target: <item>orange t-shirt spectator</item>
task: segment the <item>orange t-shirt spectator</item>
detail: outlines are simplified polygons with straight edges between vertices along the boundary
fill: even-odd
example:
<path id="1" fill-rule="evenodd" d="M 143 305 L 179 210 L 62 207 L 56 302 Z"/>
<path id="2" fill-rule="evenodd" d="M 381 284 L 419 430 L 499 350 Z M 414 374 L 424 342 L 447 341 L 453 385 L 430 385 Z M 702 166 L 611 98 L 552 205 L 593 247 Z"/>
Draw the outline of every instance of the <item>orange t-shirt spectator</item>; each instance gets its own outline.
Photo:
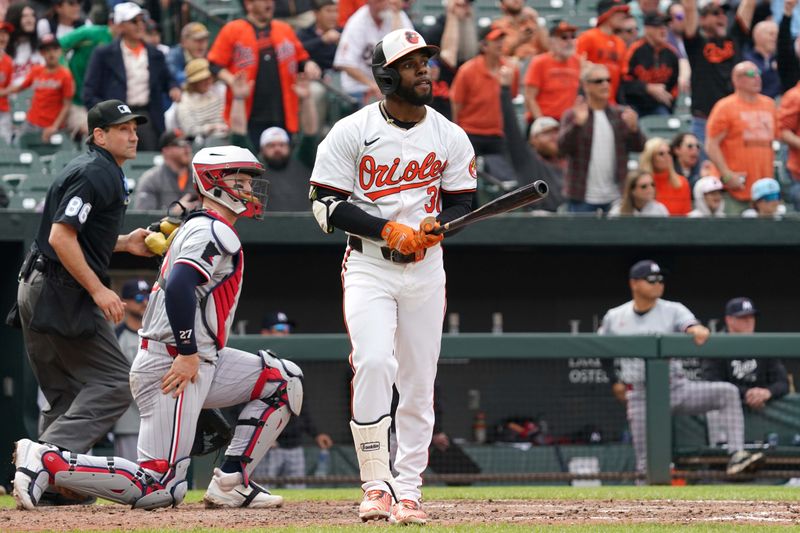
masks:
<path id="1" fill-rule="evenodd" d="M 583 32 L 577 39 L 577 56 L 585 55 L 588 62 L 605 65 L 608 69 L 611 78 L 610 97 L 610 103 L 615 104 L 625 63 L 626 47 L 624 41 L 614 33 L 615 30 L 621 28 L 624 20 L 629 11 L 628 5 L 619 0 L 601 0 L 597 5 L 598 16 L 595 28 Z"/>
<path id="2" fill-rule="evenodd" d="M 735 93 L 719 100 L 713 107 L 706 126 L 706 150 L 710 158 L 721 171 L 721 178 L 731 196 L 740 202 L 749 202 L 751 185 L 756 181 L 765 177 L 773 177 L 775 155 L 771 143 L 777 136 L 778 124 L 776 107 L 772 99 L 759 93 L 761 86 L 760 71 L 752 62 L 746 61 L 735 65 L 732 78 Z M 742 175 L 745 179 L 741 187 L 736 186 Z"/>
<path id="3" fill-rule="evenodd" d="M 550 30 L 550 51 L 534 57 L 529 66 L 525 78 L 525 96 L 529 122 L 543 116 L 548 116 L 560 120 L 562 114 L 574 104 L 580 85 L 580 62 L 575 53 L 575 42 L 577 27 L 560 20 L 554 23 Z"/>
<path id="4" fill-rule="evenodd" d="M 500 98 L 501 87 L 499 79 L 499 68 L 508 64 L 502 57 L 502 45 L 505 34 L 503 30 L 489 27 L 481 39 L 482 53 L 469 60 L 459 68 L 451 86 L 450 96 L 453 110 L 453 119 L 467 134 L 496 137 L 504 137 Z M 519 72 L 515 71 L 511 89 L 512 96 L 517 93 L 519 81 Z"/>
<path id="5" fill-rule="evenodd" d="M 239 19 L 229 22 L 221 29 L 208 54 L 207 58 L 216 68 L 225 69 L 230 76 L 244 70 L 248 80 L 256 82 L 254 88 L 246 102 L 246 111 L 249 120 L 253 110 L 253 101 L 258 92 L 262 97 L 269 88 L 260 86 L 259 81 L 266 81 L 259 73 L 260 65 L 265 62 L 264 56 L 269 55 L 269 61 L 276 61 L 282 99 L 284 125 L 287 132 L 296 133 L 299 125 L 298 114 L 299 106 L 298 97 L 292 88 L 303 63 L 312 64 L 306 51 L 290 26 L 283 22 L 271 19 L 271 12 L 263 27 L 256 27 L 248 13 L 248 19 Z M 225 120 L 229 121 L 233 93 L 228 89 L 226 97 Z M 271 49 L 272 53 L 268 55 L 265 49 Z M 225 79 L 229 86 L 232 80 Z M 256 3 L 245 3 L 246 7 Z"/>
<path id="6" fill-rule="evenodd" d="M 53 35 L 45 35 L 39 42 L 39 51 L 44 58 L 46 64 L 33 66 L 27 76 L 19 86 L 0 90 L 0 96 L 21 91 L 33 86 L 33 95 L 30 108 L 27 112 L 26 122 L 43 130 L 42 135 L 43 140 L 48 141 L 51 135 L 61 128 L 68 115 L 75 89 L 73 78 L 69 69 L 59 64 L 61 56 L 61 47 Z"/>

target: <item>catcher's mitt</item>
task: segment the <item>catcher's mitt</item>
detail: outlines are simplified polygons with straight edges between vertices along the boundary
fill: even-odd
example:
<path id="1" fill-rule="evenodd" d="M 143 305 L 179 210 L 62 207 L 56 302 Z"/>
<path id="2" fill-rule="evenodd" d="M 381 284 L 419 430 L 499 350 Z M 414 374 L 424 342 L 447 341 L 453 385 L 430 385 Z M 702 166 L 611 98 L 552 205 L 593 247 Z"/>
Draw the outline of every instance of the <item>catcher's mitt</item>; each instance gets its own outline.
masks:
<path id="1" fill-rule="evenodd" d="M 202 409 L 198 418 L 195 438 L 191 452 L 191 456 L 199 456 L 208 454 L 220 449 L 231 441 L 233 434 L 233 430 L 222 414 L 218 409 Z"/>

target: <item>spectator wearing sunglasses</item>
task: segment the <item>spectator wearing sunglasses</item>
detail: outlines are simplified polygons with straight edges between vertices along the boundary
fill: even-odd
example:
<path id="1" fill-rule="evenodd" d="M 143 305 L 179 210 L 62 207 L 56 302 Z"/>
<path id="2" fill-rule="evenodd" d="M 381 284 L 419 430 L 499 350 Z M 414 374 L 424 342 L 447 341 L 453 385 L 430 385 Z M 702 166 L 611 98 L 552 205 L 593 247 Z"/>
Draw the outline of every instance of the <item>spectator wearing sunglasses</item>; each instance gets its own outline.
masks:
<path id="1" fill-rule="evenodd" d="M 644 335 L 684 333 L 692 337 L 696 345 L 704 345 L 710 334 L 709 329 L 702 325 L 689 309 L 681 303 L 662 299 L 665 290 L 664 273 L 658 264 L 651 260 L 643 260 L 634 264 L 629 271 L 629 286 L 632 296 L 631 300 L 606 312 L 598 332 L 602 335 Z M 734 475 L 755 467 L 763 458 L 763 452 L 750 453 L 744 450 L 744 421 L 739 391 L 735 385 L 721 381 L 709 382 L 688 380 L 680 359 L 670 359 L 670 406 L 673 414 L 701 414 L 711 411 L 718 411 L 721 423 L 727 428 L 727 449 L 731 454 L 727 467 L 727 475 Z M 612 386 L 613 394 L 619 398 L 624 397 L 633 440 L 637 471 L 644 472 L 646 467 L 646 386 L 644 360 L 640 359 L 621 359 L 618 379 Z M 608 359 L 604 364 L 608 368 L 609 376 L 615 376 Z"/>
<path id="2" fill-rule="evenodd" d="M 630 14 L 626 14 L 619 28 L 614 29 L 615 35 L 621 38 L 627 49 L 639 38 L 639 23 L 636 17 Z"/>
<path id="3" fill-rule="evenodd" d="M 558 142 L 560 152 L 567 155 L 568 166 L 565 175 L 565 196 L 567 200 L 567 210 L 574 213 L 594 213 L 600 210 L 607 213 L 612 203 L 621 197 L 620 191 L 627 172 L 628 152 L 641 152 L 646 140 L 639 127 L 637 114 L 631 108 L 614 105 L 609 102 L 611 77 L 607 66 L 589 63 L 584 69 L 581 75 L 582 88 L 586 96 L 579 96 L 572 108 L 566 111 L 562 119 Z"/>
<path id="4" fill-rule="evenodd" d="M 560 120 L 564 112 L 574 104 L 580 84 L 580 61 L 575 52 L 577 27 L 563 20 L 555 20 L 550 29 L 549 52 L 534 57 L 526 73 L 525 80 L 525 101 L 528 112 L 528 122 L 530 123 L 543 116 Z"/>
<path id="5" fill-rule="evenodd" d="M 123 354 L 127 357 L 131 365 L 137 353 L 141 342 L 138 332 L 142 325 L 142 318 L 148 303 L 151 290 L 150 284 L 143 279 L 129 279 L 122 286 L 120 296 L 125 305 L 125 314 L 123 320 L 115 329 L 116 336 Z M 137 444 L 138 438 L 140 417 L 136 402 L 132 402 L 129 408 L 116 423 L 113 430 L 114 438 L 114 455 L 134 461 L 138 460 Z"/>
<path id="6" fill-rule="evenodd" d="M 686 18 L 683 5 L 679 3 L 671 3 L 667 10 L 667 14 L 669 19 L 667 25 L 667 41 L 675 49 L 679 59 L 679 78 L 678 82 L 679 92 L 689 94 L 691 90 L 690 82 L 691 76 L 691 69 L 684 43 L 685 23 Z"/>
<path id="7" fill-rule="evenodd" d="M 666 207 L 670 215 L 681 216 L 687 215 L 692 210 L 691 189 L 687 179 L 675 170 L 667 141 L 657 136 L 648 140 L 639 159 L 639 168 L 652 174 L 655 184 L 655 198 Z"/>
<path id="8" fill-rule="evenodd" d="M 719 170 L 721 180 L 731 198 L 725 203 L 728 214 L 738 215 L 748 207 L 751 200 L 750 190 L 755 182 L 763 177 L 771 177 L 774 172 L 774 154 L 772 143 L 777 136 L 777 114 L 774 101 L 760 93 L 761 83 L 760 71 L 753 62 L 746 61 L 737 64 L 733 71 L 734 94 L 721 99 L 715 105 L 708 120 L 706 148 L 709 157 Z"/>
<path id="9" fill-rule="evenodd" d="M 674 167 L 677 172 L 687 178 L 691 187 L 700 179 L 700 172 L 701 164 L 700 160 L 701 146 L 697 138 L 692 133 L 686 132 L 682 132 L 675 136 L 670 143 L 670 148 L 673 158 Z"/>
<path id="10" fill-rule="evenodd" d="M 679 64 L 676 50 L 667 42 L 667 17 L 659 13 L 645 15 L 644 21 L 645 29 L 643 38 L 636 41 L 626 52 L 622 86 L 626 101 L 636 110 L 639 116 L 652 115 L 671 115 L 678 93 Z"/>
<path id="11" fill-rule="evenodd" d="M 655 199 L 656 195 L 656 187 L 652 174 L 644 170 L 635 170 L 629 172 L 626 179 L 622 198 L 613 204 L 609 212 L 608 217 L 628 216 L 641 217 L 668 217 L 669 213 L 666 207 Z"/>
<path id="12" fill-rule="evenodd" d="M 732 93 L 731 79 L 734 66 L 742 60 L 742 54 L 752 22 L 756 0 L 743 0 L 739 3 L 733 23 L 729 23 L 727 14 L 729 6 L 716 0 L 704 0 L 698 12 L 697 0 L 681 0 L 685 10 L 685 27 L 684 42 L 691 69 L 691 94 L 692 132 L 700 141 L 702 146 L 705 142 L 706 130 L 705 126 L 712 109 L 717 101 Z"/>

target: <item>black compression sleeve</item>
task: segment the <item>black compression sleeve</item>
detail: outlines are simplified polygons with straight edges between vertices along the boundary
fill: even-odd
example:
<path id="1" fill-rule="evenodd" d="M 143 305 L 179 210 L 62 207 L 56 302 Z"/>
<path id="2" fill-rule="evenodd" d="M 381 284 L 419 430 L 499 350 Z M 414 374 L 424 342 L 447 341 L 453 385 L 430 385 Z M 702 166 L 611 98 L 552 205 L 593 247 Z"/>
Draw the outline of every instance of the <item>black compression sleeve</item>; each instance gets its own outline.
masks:
<path id="1" fill-rule="evenodd" d="M 178 352 L 183 355 L 191 355 L 196 353 L 197 349 L 194 329 L 197 301 L 195 288 L 207 280 L 194 268 L 186 264 L 179 263 L 174 265 L 165 288 L 165 306 L 168 319 L 174 335 Z"/>
<path id="2" fill-rule="evenodd" d="M 452 221 L 472 211 L 475 194 L 474 192 L 450 193 L 442 191 L 442 211 L 437 219 L 442 225 Z"/>
<path id="3" fill-rule="evenodd" d="M 330 218 L 330 222 L 335 227 L 353 234 L 366 237 L 381 238 L 381 232 L 388 220 L 370 215 L 355 205 L 346 201 L 348 196 L 341 192 L 318 185 L 314 185 L 317 189 L 317 197 L 321 198 L 324 197 L 333 196 L 342 201 L 336 207 Z"/>

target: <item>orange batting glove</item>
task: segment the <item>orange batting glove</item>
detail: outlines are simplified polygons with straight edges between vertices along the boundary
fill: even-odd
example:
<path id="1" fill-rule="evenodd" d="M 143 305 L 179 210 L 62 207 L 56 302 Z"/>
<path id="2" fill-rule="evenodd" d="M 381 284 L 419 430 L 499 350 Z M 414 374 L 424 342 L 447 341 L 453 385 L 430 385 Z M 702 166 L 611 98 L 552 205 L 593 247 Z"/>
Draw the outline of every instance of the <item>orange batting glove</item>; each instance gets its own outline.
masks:
<path id="1" fill-rule="evenodd" d="M 414 253 L 419 249 L 419 245 L 416 241 L 415 236 L 415 232 L 410 226 L 393 221 L 386 223 L 381 232 L 381 236 L 387 243 L 389 247 L 396 250 L 405 255 Z"/>
<path id="2" fill-rule="evenodd" d="M 442 233 L 437 235 L 430 232 L 442 225 L 433 217 L 427 217 L 421 221 L 419 231 L 415 232 L 415 239 L 420 247 L 424 249 L 432 247 L 443 240 L 444 236 Z"/>

